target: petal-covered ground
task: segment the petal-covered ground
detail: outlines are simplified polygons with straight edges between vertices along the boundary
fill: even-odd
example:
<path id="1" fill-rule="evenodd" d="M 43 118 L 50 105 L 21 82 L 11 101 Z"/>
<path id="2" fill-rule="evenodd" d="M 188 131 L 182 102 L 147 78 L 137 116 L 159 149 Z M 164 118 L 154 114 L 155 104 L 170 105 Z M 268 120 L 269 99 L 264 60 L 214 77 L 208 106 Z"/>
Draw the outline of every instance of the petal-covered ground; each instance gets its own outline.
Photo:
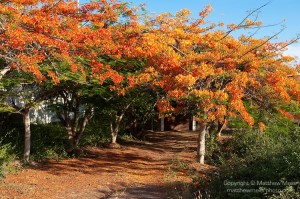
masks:
<path id="1" fill-rule="evenodd" d="M 132 141 L 123 143 L 121 149 L 114 149 L 90 147 L 85 150 L 86 154 L 83 158 L 68 159 L 59 161 L 51 160 L 44 164 L 22 170 L 14 174 L 8 174 L 0 183 L 0 198 L 26 198 L 30 199 L 37 198 L 68 198 L 88 199 L 105 198 L 168 198 L 173 191 L 176 195 L 175 185 L 179 182 L 184 183 L 191 183 L 191 177 L 188 172 L 183 169 L 175 171 L 171 170 L 175 160 L 186 164 L 195 160 L 195 155 L 197 132 L 153 132 L 146 135 L 146 141 Z M 207 165 L 203 166 L 196 165 L 201 172 L 213 169 Z M 195 163 L 189 165 L 195 167 Z"/>

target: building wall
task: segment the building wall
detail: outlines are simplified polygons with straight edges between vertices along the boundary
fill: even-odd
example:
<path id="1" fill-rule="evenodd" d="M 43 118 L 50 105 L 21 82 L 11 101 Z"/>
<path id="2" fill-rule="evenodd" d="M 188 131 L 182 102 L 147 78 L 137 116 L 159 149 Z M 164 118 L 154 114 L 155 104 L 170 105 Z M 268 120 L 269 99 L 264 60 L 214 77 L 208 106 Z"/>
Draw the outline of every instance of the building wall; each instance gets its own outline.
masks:
<path id="1" fill-rule="evenodd" d="M 182 131 L 187 131 L 191 130 L 191 119 L 187 116 L 182 116 L 178 115 L 173 121 L 167 118 L 165 120 L 165 130 Z"/>

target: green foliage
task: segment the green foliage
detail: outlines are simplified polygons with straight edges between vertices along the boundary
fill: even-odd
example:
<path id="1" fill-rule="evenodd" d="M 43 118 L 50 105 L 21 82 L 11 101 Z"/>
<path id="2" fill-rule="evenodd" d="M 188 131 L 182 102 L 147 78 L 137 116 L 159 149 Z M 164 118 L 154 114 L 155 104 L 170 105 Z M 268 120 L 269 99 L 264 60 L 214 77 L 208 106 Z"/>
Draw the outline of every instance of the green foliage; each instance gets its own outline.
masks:
<path id="1" fill-rule="evenodd" d="M 223 150 L 217 141 L 217 136 L 215 132 L 211 132 L 209 136 L 206 141 L 206 160 L 207 164 L 219 164 L 220 161 L 222 157 L 219 155 L 222 155 L 223 154 L 221 150 Z M 218 159 L 215 159 L 215 154 L 218 154 Z"/>
<path id="2" fill-rule="evenodd" d="M 102 147 L 109 143 L 111 138 L 111 134 L 109 125 L 110 123 L 110 118 L 107 116 L 103 114 L 103 115 L 96 114 L 96 116 L 91 120 L 84 133 L 80 142 L 80 146 L 89 146 Z M 130 133 L 132 132 L 125 131 L 125 127 L 126 126 L 122 125 L 121 131 L 119 134 L 119 139 L 122 141 L 131 141 L 135 140 L 136 142 L 136 138 Z"/>
<path id="3" fill-rule="evenodd" d="M 300 173 L 299 169 L 300 161 L 300 150 L 299 146 L 300 142 L 300 135 L 299 131 L 290 132 L 289 135 L 276 137 L 258 130 L 248 130 L 250 131 L 236 132 L 231 144 L 234 149 L 234 153 L 231 154 L 231 158 L 224 163 L 220 168 L 220 172 L 218 178 L 214 177 L 210 189 L 214 198 L 256 198 L 270 197 L 274 192 L 267 190 L 284 190 L 290 185 L 285 182 L 292 182 L 295 190 L 299 185 Z M 252 190 L 247 193 L 233 192 L 227 190 L 237 189 Z M 275 185 L 262 184 L 258 182 L 273 182 L 278 183 Z M 232 182 L 246 182 L 243 184 L 236 184 L 232 185 Z M 292 193 L 294 194 L 299 194 L 299 190 Z"/>
<path id="4" fill-rule="evenodd" d="M 293 188 L 295 187 L 289 186 L 287 187 L 286 187 L 283 191 L 278 194 L 275 194 L 269 197 L 269 199 L 284 199 L 282 198 L 287 199 L 300 199 L 300 193 L 299 189 L 298 191 Z"/>
<path id="5" fill-rule="evenodd" d="M 157 112 L 156 107 L 157 97 L 155 92 L 147 90 L 147 88 L 146 88 L 140 87 L 142 88 L 136 89 L 132 94 L 133 99 L 134 97 L 134 102 L 131 106 L 125 119 L 127 124 L 130 126 L 135 120 L 136 124 L 136 131 L 140 131 L 146 129 L 148 129 L 147 128 L 146 124 L 156 119 L 157 117 Z M 137 132 L 133 132 L 131 133 L 135 133 Z"/>
<path id="6" fill-rule="evenodd" d="M 2 140 L 0 140 L 0 178 L 4 176 L 8 169 L 9 172 L 9 167 L 10 162 L 16 158 L 16 154 L 14 153 L 15 147 L 11 144 L 4 144 L 3 145 Z"/>
<path id="7" fill-rule="evenodd" d="M 49 124 L 43 125 L 39 124 L 37 125 L 31 124 L 31 159 L 35 161 L 41 161 L 47 158 L 51 158 L 56 159 L 66 157 L 66 153 L 65 150 L 67 142 L 65 131 L 66 130 L 59 125 L 55 124 Z M 24 128 L 22 123 L 14 122 L 5 123 L 0 126 L 1 130 L 0 135 L 0 139 L 2 139 L 2 146 L 14 146 L 9 148 L 11 149 L 5 152 L 8 153 L 7 157 L 11 156 L 22 159 L 23 152 L 24 146 Z"/>
<path id="8" fill-rule="evenodd" d="M 10 105 L 9 107 L 5 102 L 4 104 L 2 99 L 0 102 L 0 112 L 14 112 L 15 111 L 14 108 L 13 109 Z"/>
<path id="9" fill-rule="evenodd" d="M 84 133 L 80 142 L 80 146 L 94 146 L 101 147 L 105 145 L 105 144 L 109 142 L 110 138 L 109 122 L 109 118 L 104 116 L 105 115 L 100 115 L 96 114 L 89 123 Z"/>
<path id="10" fill-rule="evenodd" d="M 186 161 L 180 160 L 178 156 L 175 156 L 175 158 L 174 156 L 170 162 L 169 168 L 173 170 L 185 170 L 189 168 L 189 166 L 190 162 Z"/>
<path id="11" fill-rule="evenodd" d="M 136 138 L 130 133 L 123 132 L 119 135 L 119 139 L 126 142 L 131 141 L 136 141 Z"/>
<path id="12" fill-rule="evenodd" d="M 46 159 L 46 158 L 57 159 L 67 157 L 66 149 L 67 145 L 67 139 L 66 135 L 65 130 L 61 125 L 55 124 L 48 124 L 44 125 L 32 125 L 31 132 L 32 137 L 31 142 L 32 147 L 31 152 L 32 156 L 31 157 L 32 160 L 40 161 Z"/>

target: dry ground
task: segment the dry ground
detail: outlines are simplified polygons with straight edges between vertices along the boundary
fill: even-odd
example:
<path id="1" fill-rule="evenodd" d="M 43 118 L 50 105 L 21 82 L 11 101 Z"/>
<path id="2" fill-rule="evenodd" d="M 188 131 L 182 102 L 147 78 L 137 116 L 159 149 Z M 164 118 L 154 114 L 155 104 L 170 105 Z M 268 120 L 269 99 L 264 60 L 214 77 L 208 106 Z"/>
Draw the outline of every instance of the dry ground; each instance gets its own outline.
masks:
<path id="1" fill-rule="evenodd" d="M 195 158 L 195 148 L 197 132 L 155 132 L 146 134 L 146 141 L 134 141 L 123 143 L 121 149 L 93 148 L 86 148 L 87 155 L 82 158 L 67 159 L 59 161 L 51 160 L 44 164 L 38 166 L 25 169 L 14 174 L 8 174 L 0 183 L 0 198 L 26 198 L 31 199 L 38 198 L 40 199 L 61 198 L 71 199 L 76 198 L 80 199 L 113 198 L 167 198 L 172 197 L 168 194 L 174 191 L 174 184 L 180 182 L 191 183 L 191 178 L 187 171 L 180 171 L 174 172 L 170 170 L 170 166 L 175 158 L 183 162 L 192 162 Z M 211 170 L 210 166 L 197 166 L 204 174 L 207 170 Z"/>

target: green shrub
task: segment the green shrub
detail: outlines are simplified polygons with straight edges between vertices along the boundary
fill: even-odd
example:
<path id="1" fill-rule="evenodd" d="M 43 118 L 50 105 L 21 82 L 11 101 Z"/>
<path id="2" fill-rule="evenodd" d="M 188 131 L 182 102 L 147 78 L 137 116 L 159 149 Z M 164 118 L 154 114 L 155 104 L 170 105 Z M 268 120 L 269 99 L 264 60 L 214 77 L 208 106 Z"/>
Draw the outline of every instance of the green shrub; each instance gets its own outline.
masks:
<path id="1" fill-rule="evenodd" d="M 81 140 L 80 141 L 80 146 L 96 146 L 100 147 L 109 142 L 111 138 L 110 135 L 109 123 L 107 120 L 107 118 L 102 118 L 96 117 L 91 120 L 87 126 Z"/>
<path id="2" fill-rule="evenodd" d="M 48 158 L 55 159 L 63 158 L 67 157 L 66 148 L 68 147 L 68 143 L 67 136 L 65 128 L 58 123 L 57 124 L 53 123 L 54 124 L 31 124 L 31 155 L 30 159 L 36 161 L 41 161 Z M 23 155 L 24 143 L 24 127 L 20 120 L 19 122 L 3 122 L 0 126 L 0 141 L 2 138 L 2 144 L 8 144 L 14 146 L 12 150 L 15 155 L 21 159 L 22 159 Z M 110 140 L 110 135 L 107 121 L 96 118 L 89 123 L 79 143 L 80 146 L 101 146 L 106 143 Z"/>
<path id="3" fill-rule="evenodd" d="M 37 161 L 41 161 L 47 158 L 54 158 L 56 159 L 61 157 L 65 157 L 66 155 L 65 149 L 67 145 L 67 140 L 66 133 L 64 128 L 57 124 L 31 124 L 31 160 Z M 18 123 L 6 123 L 1 125 L 0 138 L 2 141 L 2 145 L 14 146 L 8 152 L 13 154 L 21 160 L 23 156 L 24 144 L 24 128 L 22 124 Z"/>
<path id="4" fill-rule="evenodd" d="M 1 139 L 0 141 L 0 177 L 3 177 L 5 174 L 8 166 L 10 162 L 16 158 L 16 154 L 14 154 L 14 147 L 10 144 L 4 144 L 3 146 Z"/>
<path id="5" fill-rule="evenodd" d="M 224 164 L 220 166 L 219 177 L 214 176 L 210 188 L 213 198 L 258 198 L 269 197 L 277 191 L 285 190 L 288 186 L 285 182 L 292 182 L 295 189 L 298 185 L 300 177 L 299 164 L 300 166 L 300 143 L 299 134 L 292 132 L 288 135 L 275 137 L 269 134 L 255 130 L 251 130 L 244 132 L 236 132 L 231 144 L 234 149 L 234 153 L 231 156 Z M 270 182 L 275 182 L 272 184 L 267 184 Z M 299 194 L 299 190 L 298 192 L 292 194 Z M 240 191 L 246 191 L 246 193 Z"/>
<path id="6" fill-rule="evenodd" d="M 205 158 L 206 164 L 217 165 L 223 164 L 222 163 L 228 154 L 224 153 L 226 146 L 224 143 L 222 144 L 219 143 L 217 139 L 217 134 L 215 133 L 211 133 L 209 137 L 207 138 L 206 143 L 206 156 Z"/>
<path id="7" fill-rule="evenodd" d="M 39 124 L 37 125 L 31 125 L 31 159 L 37 161 L 41 161 L 47 158 L 56 159 L 63 158 L 67 156 L 66 150 L 67 146 L 67 137 L 65 129 L 61 125 L 57 124 L 45 124 L 43 125 Z"/>
<path id="8" fill-rule="evenodd" d="M 297 190 L 293 187 L 291 186 L 286 187 L 282 192 L 281 192 L 277 194 L 273 194 L 273 195 L 268 198 L 270 199 L 300 199 L 300 194 L 299 190 Z"/>
<path id="9" fill-rule="evenodd" d="M 106 144 L 111 141 L 111 136 L 109 124 L 110 118 L 97 116 L 90 121 L 80 141 L 80 146 L 93 146 L 102 147 Z M 126 132 L 125 129 L 124 124 L 123 124 L 118 135 L 118 141 L 129 141 L 136 140 L 136 139 L 130 132 Z"/>

